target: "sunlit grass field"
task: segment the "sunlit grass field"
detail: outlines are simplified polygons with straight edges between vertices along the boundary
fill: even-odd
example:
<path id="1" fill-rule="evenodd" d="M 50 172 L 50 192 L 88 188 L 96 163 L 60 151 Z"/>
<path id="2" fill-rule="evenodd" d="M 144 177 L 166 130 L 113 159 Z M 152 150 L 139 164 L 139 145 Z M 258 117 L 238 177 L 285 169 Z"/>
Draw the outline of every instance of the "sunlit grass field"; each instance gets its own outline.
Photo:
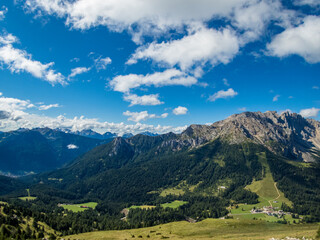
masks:
<path id="1" fill-rule="evenodd" d="M 181 222 L 175 222 L 147 228 L 125 230 L 121 231 L 104 231 L 87 233 L 64 237 L 68 239 L 105 240 L 118 239 L 167 239 L 199 239 L 203 240 L 210 239 L 226 239 L 249 240 L 258 240 L 274 238 L 284 238 L 288 236 L 293 237 L 299 237 L 314 238 L 319 225 L 317 224 L 302 224 L 294 225 L 273 223 L 269 222 L 256 220 L 218 219 L 207 219 L 197 223 L 189 223 L 185 221 Z"/>
<path id="2" fill-rule="evenodd" d="M 95 207 L 96 207 L 98 203 L 94 202 L 90 202 L 86 203 L 76 204 L 69 205 L 61 204 L 61 208 L 62 207 L 67 210 L 74 212 L 81 212 L 87 210 L 89 209 L 88 208 L 90 208 L 95 209 Z M 87 208 L 81 208 L 81 206 L 84 206 L 89 207 Z"/>

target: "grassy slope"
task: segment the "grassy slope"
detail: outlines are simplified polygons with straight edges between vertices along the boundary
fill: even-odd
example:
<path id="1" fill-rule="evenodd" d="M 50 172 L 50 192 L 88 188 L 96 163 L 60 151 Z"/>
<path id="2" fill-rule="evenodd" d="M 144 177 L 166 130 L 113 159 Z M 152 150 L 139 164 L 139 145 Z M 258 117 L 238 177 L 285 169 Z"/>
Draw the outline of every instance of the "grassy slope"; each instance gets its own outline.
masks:
<path id="1" fill-rule="evenodd" d="M 28 196 L 24 197 L 19 197 L 20 200 L 27 201 L 31 201 L 37 199 L 37 197 L 34 197 L 30 195 L 30 189 L 26 189 L 27 193 Z"/>
<path id="2" fill-rule="evenodd" d="M 161 207 L 166 208 L 174 208 L 172 209 L 178 208 L 183 205 L 188 203 L 189 202 L 176 200 L 170 203 L 167 203 L 161 204 Z"/>
<path id="3" fill-rule="evenodd" d="M 258 194 L 259 198 L 259 204 L 247 204 L 249 205 L 239 204 L 238 209 L 231 209 L 231 213 L 235 218 L 244 219 L 252 219 L 254 218 L 264 220 L 271 222 L 277 222 L 279 219 L 275 217 L 268 216 L 264 214 L 251 214 L 250 211 L 253 207 L 260 208 L 264 206 L 269 206 L 272 204 L 273 207 L 278 207 L 280 208 L 283 202 L 292 207 L 292 202 L 286 198 L 282 192 L 278 190 L 271 174 L 269 164 L 268 166 L 265 154 L 264 152 L 259 155 L 259 159 L 264 169 L 264 178 L 258 181 L 254 181 L 249 185 L 245 188 Z M 285 219 L 289 222 L 293 222 L 294 219 L 290 216 L 285 216 Z M 278 201 L 275 204 L 274 201 Z"/>
<path id="4" fill-rule="evenodd" d="M 37 224 L 44 229 L 44 233 L 45 237 L 49 237 L 50 234 L 57 235 L 57 234 L 60 235 L 61 233 L 57 231 L 56 231 L 46 224 L 46 223 L 38 221 Z M 34 218 L 30 217 L 31 218 L 23 218 L 24 223 L 20 223 L 19 225 L 21 229 L 26 230 L 26 229 L 28 225 L 32 232 L 33 231 L 37 232 L 35 228 L 33 226 Z M 1 206 L 0 210 L 0 214 L 4 216 L 6 216 L 7 215 L 3 213 L 3 210 Z M 8 203 L 0 201 L 0 204 L 8 204 Z"/>
<path id="5" fill-rule="evenodd" d="M 203 221 L 196 223 L 180 222 L 176 222 L 157 226 L 148 228 L 135 229 L 119 231 L 106 231 L 86 233 L 77 235 L 67 236 L 66 239 L 104 240 L 119 239 L 132 239 L 132 235 L 140 239 L 162 239 L 167 237 L 170 239 L 235 239 L 239 240 L 268 239 L 274 237 L 279 238 L 283 238 L 287 236 L 296 237 L 302 237 L 304 236 L 310 238 L 315 236 L 318 228 L 318 224 L 294 225 L 285 225 L 255 220 L 238 220 L 230 219 L 226 220 L 218 219 L 207 219 Z"/>
<path id="6" fill-rule="evenodd" d="M 175 200 L 175 201 L 168 203 L 161 204 L 161 207 L 166 208 L 172 208 L 174 209 L 179 207 L 183 205 L 189 203 L 185 201 Z M 142 205 L 140 206 L 134 205 L 128 208 L 129 209 L 134 209 L 138 208 L 143 209 L 151 209 L 156 207 L 157 206 L 149 205 Z"/>
<path id="7" fill-rule="evenodd" d="M 292 202 L 285 198 L 283 193 L 281 191 L 277 190 L 276 183 L 275 183 L 271 174 L 270 168 L 267 162 L 266 158 L 265 153 L 261 153 L 259 156 L 259 160 L 261 163 L 264 169 L 264 178 L 261 180 L 257 181 L 253 181 L 253 183 L 252 184 L 247 186 L 246 188 L 258 194 L 260 198 L 266 205 L 270 205 L 269 201 L 271 202 L 272 206 L 277 207 L 281 207 L 281 203 L 283 202 L 290 206 L 292 205 Z M 278 205 L 277 203 L 273 203 L 273 199 L 274 200 L 278 201 Z M 280 193 L 280 198 L 279 196 Z"/>
<path id="8" fill-rule="evenodd" d="M 97 205 L 97 203 L 95 202 L 90 202 L 86 203 L 77 204 L 69 205 L 65 205 L 63 204 L 61 205 L 64 209 L 75 212 L 81 212 L 86 210 L 89 208 L 82 208 L 79 206 L 87 206 L 87 207 L 95 209 L 95 208 Z"/>

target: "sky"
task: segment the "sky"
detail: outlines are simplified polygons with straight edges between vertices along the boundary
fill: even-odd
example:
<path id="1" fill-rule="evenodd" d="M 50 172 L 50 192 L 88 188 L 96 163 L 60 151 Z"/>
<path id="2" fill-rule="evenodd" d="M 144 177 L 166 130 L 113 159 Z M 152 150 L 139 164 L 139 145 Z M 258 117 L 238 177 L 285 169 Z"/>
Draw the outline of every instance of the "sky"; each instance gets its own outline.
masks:
<path id="1" fill-rule="evenodd" d="M 46 127 L 76 130 L 93 129 L 101 133 L 108 131 L 120 134 L 148 131 L 157 133 L 180 132 L 191 124 L 209 124 L 244 111 L 288 111 L 300 113 L 304 117 L 320 120 L 320 0 L 119 0 L 1 0 L 0 5 L 0 132 L 24 128 Z"/>

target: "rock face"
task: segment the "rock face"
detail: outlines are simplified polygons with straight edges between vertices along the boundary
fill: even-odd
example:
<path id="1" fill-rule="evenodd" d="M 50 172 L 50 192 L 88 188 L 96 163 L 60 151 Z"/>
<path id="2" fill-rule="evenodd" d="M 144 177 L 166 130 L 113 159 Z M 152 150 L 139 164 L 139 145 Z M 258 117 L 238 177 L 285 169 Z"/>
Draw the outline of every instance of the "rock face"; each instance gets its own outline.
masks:
<path id="1" fill-rule="evenodd" d="M 264 113 L 260 112 L 247 112 L 233 115 L 224 120 L 216 122 L 211 125 L 190 125 L 185 131 L 180 134 L 176 134 L 170 133 L 153 137 L 147 136 L 137 135 L 128 139 L 121 138 L 123 140 L 116 139 L 113 141 L 116 147 L 121 141 L 121 146 L 125 146 L 127 141 L 136 155 L 154 148 L 154 154 L 159 154 L 163 152 L 170 151 L 176 152 L 188 148 L 195 148 L 219 138 L 220 139 L 231 144 L 237 144 L 249 141 L 262 145 L 266 147 L 273 152 L 294 160 L 309 162 L 315 161 L 316 158 L 320 158 L 320 122 L 310 119 L 304 119 L 300 114 L 286 112 L 279 115 L 275 112 L 268 111 Z M 114 148 L 112 155 L 116 155 L 118 148 Z M 128 152 L 130 147 L 126 146 Z"/>
<path id="2" fill-rule="evenodd" d="M 193 146 L 218 138 L 225 140 L 231 143 L 240 143 L 244 141 L 251 141 L 263 145 L 274 152 L 293 159 L 309 162 L 314 161 L 315 157 L 319 156 L 320 146 L 320 122 L 310 119 L 304 119 L 300 114 L 284 112 L 280 115 L 275 112 L 268 111 L 264 113 L 258 112 L 246 112 L 233 115 L 226 119 L 215 123 L 210 126 L 202 125 L 192 125 L 181 134 L 181 139 L 186 140 L 193 141 Z"/>

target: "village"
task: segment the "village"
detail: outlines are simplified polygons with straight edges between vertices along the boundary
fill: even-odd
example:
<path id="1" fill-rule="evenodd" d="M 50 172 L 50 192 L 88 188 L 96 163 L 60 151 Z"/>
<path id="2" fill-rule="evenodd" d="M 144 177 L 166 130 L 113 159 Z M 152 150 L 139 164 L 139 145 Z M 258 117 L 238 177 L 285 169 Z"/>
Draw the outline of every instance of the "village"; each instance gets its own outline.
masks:
<path id="1" fill-rule="evenodd" d="M 273 216 L 278 218 L 282 218 L 285 215 L 291 215 L 291 213 L 289 212 L 284 212 L 283 210 L 279 210 L 279 208 L 277 207 L 267 206 L 265 206 L 261 208 L 257 208 L 255 207 L 250 211 L 252 214 L 263 213 L 269 216 Z"/>

